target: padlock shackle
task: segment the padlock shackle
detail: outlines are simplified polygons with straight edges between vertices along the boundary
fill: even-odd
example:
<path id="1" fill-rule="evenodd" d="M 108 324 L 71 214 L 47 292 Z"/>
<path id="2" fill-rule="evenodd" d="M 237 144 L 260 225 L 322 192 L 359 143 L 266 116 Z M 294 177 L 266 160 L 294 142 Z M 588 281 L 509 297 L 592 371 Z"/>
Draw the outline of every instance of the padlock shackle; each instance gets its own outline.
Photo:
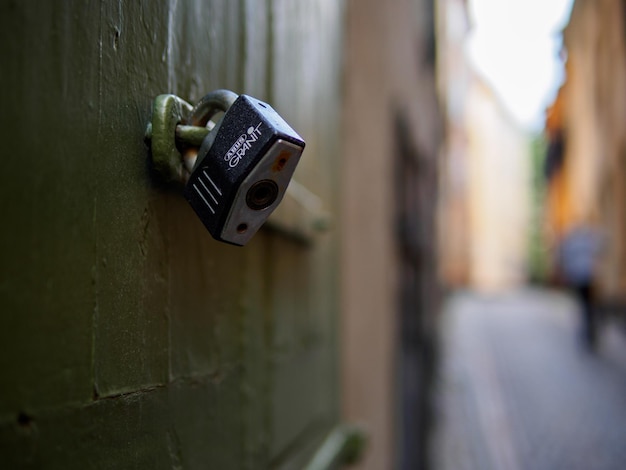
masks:
<path id="1" fill-rule="evenodd" d="M 235 93 L 225 89 L 219 89 L 211 92 L 204 96 L 192 109 L 188 121 L 189 126 L 177 126 L 176 131 L 177 138 L 190 144 L 196 146 L 200 146 L 200 152 L 207 152 L 212 144 L 221 124 L 221 118 L 217 121 L 215 127 L 209 132 L 206 126 L 211 118 L 220 112 L 226 113 L 239 96 Z M 183 157 L 184 165 L 188 172 L 191 172 L 198 162 L 197 159 L 198 152 L 188 151 Z"/>
<path id="2" fill-rule="evenodd" d="M 189 120 L 189 125 L 196 126 L 205 127 L 209 120 L 218 112 L 226 112 L 232 105 L 238 97 L 238 95 L 230 90 L 220 89 L 211 92 L 204 96 L 193 108 Z"/>

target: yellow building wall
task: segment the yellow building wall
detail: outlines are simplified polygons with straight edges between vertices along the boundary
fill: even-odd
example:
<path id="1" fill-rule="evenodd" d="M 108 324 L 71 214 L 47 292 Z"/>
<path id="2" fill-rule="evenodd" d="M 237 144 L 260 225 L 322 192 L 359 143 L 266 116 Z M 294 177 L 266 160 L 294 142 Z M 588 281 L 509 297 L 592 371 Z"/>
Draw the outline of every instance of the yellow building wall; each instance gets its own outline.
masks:
<path id="1" fill-rule="evenodd" d="M 584 222 L 594 223 L 604 234 L 604 248 L 598 271 L 597 284 L 601 295 L 606 299 L 626 299 L 626 214 L 624 181 L 626 176 L 626 56 L 623 2 L 616 0 L 575 0 L 569 23 L 564 32 L 564 44 L 567 56 L 566 82 L 558 98 L 562 103 L 562 127 L 565 137 L 564 163 L 561 176 L 550 182 L 549 195 L 548 226 L 555 236 L 556 242 L 569 225 Z"/>

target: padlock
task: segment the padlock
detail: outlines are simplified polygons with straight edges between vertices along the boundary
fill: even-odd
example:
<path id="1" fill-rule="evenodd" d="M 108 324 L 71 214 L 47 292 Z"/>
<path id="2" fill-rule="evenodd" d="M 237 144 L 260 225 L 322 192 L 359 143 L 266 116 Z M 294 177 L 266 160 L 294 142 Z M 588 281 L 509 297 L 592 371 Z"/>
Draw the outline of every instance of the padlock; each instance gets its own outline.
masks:
<path id="1" fill-rule="evenodd" d="M 247 95 L 240 95 L 225 111 L 223 117 L 204 139 L 184 189 L 184 196 L 214 238 L 221 241 L 241 246 L 245 245 L 258 230 L 281 201 L 298 163 L 306 143 L 279 115 L 269 104 Z"/>

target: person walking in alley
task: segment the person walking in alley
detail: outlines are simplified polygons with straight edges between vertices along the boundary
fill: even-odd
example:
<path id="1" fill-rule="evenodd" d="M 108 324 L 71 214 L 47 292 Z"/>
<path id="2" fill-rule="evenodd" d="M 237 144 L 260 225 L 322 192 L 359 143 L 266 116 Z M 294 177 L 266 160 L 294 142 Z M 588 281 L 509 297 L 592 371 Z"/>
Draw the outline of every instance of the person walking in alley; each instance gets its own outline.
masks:
<path id="1" fill-rule="evenodd" d="M 597 319 L 594 313 L 593 298 L 593 289 L 594 273 L 601 246 L 600 234 L 591 224 L 576 224 L 568 230 L 562 240 L 560 247 L 560 267 L 563 278 L 567 286 L 573 291 L 579 302 L 581 314 L 582 337 L 586 345 L 592 348 L 596 345 L 597 333 Z"/>

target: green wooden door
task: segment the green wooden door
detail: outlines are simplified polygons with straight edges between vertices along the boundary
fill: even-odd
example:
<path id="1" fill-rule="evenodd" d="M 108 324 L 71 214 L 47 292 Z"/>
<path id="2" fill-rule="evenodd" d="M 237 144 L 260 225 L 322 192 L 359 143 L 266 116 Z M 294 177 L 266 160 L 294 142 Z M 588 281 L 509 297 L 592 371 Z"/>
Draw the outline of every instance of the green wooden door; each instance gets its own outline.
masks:
<path id="1" fill-rule="evenodd" d="M 3 324 L 0 328 L 0 468 L 298 468 L 311 458 L 326 434 L 338 424 L 338 394 L 336 374 L 337 260 L 336 206 L 339 154 L 340 59 L 343 6 L 337 1 L 245 0 L 173 0 L 156 2 L 90 1 L 5 1 L 0 8 L 0 70 L 2 161 L 0 188 L 2 209 L 0 303 Z M 308 142 L 295 178 L 297 182 L 272 220 L 244 249 L 214 242 L 177 190 L 159 185 L 150 174 L 143 134 L 155 95 L 172 92 L 191 102 L 217 87 L 266 99 Z"/>

